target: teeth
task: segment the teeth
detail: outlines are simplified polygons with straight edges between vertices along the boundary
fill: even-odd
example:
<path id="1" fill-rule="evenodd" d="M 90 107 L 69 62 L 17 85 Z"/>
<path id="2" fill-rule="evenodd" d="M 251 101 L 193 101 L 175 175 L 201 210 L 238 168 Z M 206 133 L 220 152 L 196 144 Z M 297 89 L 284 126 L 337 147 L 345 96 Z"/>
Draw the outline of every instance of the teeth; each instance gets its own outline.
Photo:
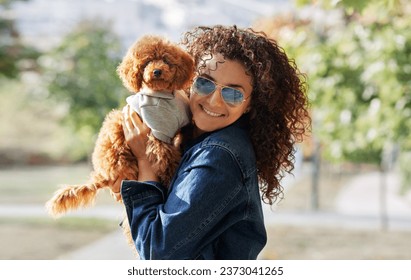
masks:
<path id="1" fill-rule="evenodd" d="M 210 111 L 203 107 L 204 112 L 213 117 L 219 117 L 224 115 L 222 114 L 218 114 Z"/>

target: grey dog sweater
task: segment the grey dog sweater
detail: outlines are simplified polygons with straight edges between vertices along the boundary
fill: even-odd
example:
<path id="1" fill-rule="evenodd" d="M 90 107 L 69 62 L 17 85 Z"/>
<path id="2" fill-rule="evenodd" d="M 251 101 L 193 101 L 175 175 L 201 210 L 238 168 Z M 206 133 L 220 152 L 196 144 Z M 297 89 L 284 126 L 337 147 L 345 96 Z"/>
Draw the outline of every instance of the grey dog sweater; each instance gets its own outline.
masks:
<path id="1" fill-rule="evenodd" d="M 188 99 L 184 97 L 185 95 L 183 91 L 174 91 L 173 93 L 155 92 L 148 92 L 143 90 L 127 98 L 126 100 L 130 107 L 137 112 L 145 124 L 149 127 L 156 138 L 170 144 L 172 139 L 180 128 L 188 124 L 190 119 L 190 112 L 188 103 Z"/>

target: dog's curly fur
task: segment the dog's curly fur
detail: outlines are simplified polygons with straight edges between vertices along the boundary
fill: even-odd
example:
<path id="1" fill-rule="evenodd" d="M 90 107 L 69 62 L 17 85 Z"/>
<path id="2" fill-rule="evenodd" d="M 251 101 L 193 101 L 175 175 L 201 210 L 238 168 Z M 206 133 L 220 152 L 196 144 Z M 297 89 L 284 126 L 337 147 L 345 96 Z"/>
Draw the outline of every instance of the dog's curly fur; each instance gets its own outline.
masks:
<path id="1" fill-rule="evenodd" d="M 94 202 L 98 190 L 112 186 L 119 179 L 138 180 L 138 167 L 136 159 L 127 145 L 123 131 L 123 113 L 119 110 L 113 110 L 106 117 L 98 136 L 92 157 L 93 170 L 89 180 L 86 184 L 66 186 L 58 190 L 55 194 L 46 204 L 49 213 L 56 217 L 70 210 L 90 205 Z M 159 36 L 146 35 L 132 45 L 118 67 L 117 72 L 125 87 L 130 91 L 137 94 L 144 86 L 155 91 L 184 89 L 190 85 L 194 72 L 194 62 L 190 55 L 177 45 Z M 149 134 L 146 153 L 162 183 L 166 186 L 169 184 L 180 159 L 179 145 L 181 141 L 180 133 L 176 134 L 171 144 L 164 143 Z M 153 74 L 155 70 L 161 70 L 161 76 Z M 110 190 L 112 195 L 120 201 L 120 197 Z"/>

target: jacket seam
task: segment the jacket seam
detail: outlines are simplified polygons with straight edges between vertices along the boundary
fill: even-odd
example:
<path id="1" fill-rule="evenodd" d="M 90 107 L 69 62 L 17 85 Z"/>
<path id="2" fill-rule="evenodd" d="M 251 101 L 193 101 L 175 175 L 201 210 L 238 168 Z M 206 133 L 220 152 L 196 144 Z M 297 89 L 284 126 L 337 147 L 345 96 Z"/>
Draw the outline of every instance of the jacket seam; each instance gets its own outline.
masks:
<path id="1" fill-rule="evenodd" d="M 209 147 L 219 147 L 227 151 L 236 162 L 238 166 L 240 169 L 242 176 L 242 180 L 247 177 L 247 173 L 238 155 L 230 146 L 223 142 L 209 140 L 201 146 L 204 148 Z"/>

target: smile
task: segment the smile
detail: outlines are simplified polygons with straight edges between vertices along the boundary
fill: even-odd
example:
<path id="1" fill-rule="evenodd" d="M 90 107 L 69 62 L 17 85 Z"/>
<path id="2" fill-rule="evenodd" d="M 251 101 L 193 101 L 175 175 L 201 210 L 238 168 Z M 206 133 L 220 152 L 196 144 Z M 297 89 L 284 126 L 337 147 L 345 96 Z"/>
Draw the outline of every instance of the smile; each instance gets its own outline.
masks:
<path id="1" fill-rule="evenodd" d="M 212 112 L 206 109 L 205 107 L 201 106 L 200 106 L 204 112 L 208 115 L 209 115 L 213 117 L 220 117 L 224 116 L 223 114 L 219 114 L 214 112 Z"/>

